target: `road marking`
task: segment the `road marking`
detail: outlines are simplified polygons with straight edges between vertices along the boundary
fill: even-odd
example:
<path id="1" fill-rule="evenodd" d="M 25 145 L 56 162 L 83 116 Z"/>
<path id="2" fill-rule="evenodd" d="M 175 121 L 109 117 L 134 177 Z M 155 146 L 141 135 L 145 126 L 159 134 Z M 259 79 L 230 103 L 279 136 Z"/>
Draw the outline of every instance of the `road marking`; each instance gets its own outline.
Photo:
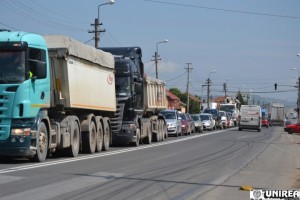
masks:
<path id="1" fill-rule="evenodd" d="M 97 154 L 93 154 L 74 158 L 70 158 L 57 161 L 46 162 L 34 164 L 32 164 L 16 167 L 9 168 L 0 170 L 0 174 L 4 174 L 12 172 L 26 170 L 43 167 L 61 164 L 73 162 L 78 161 L 86 160 L 90 159 L 103 157 L 113 155 L 125 153 L 139 150 L 146 149 L 154 147 L 159 146 L 176 143 L 189 140 L 196 138 L 204 137 L 205 136 L 217 134 L 226 131 L 224 130 L 221 130 L 217 131 L 196 135 L 191 136 L 174 140 L 170 141 L 166 141 L 158 143 L 147 145 L 131 148 L 127 148 L 125 149 L 108 152 L 102 152 Z"/>
<path id="2" fill-rule="evenodd" d="M 78 177 L 63 181 L 46 185 L 32 189 L 27 190 L 6 196 L 1 196 L 1 200 L 17 200 L 15 199 L 29 200 L 36 199 L 37 195 L 38 194 L 42 194 L 43 198 L 41 199 L 49 199 L 54 198 L 57 196 L 65 194 L 74 191 L 78 190 L 95 185 L 98 185 L 106 182 L 111 181 L 123 176 L 122 174 L 109 173 L 103 172 L 97 172 L 99 173 L 89 174 L 78 174 Z"/>

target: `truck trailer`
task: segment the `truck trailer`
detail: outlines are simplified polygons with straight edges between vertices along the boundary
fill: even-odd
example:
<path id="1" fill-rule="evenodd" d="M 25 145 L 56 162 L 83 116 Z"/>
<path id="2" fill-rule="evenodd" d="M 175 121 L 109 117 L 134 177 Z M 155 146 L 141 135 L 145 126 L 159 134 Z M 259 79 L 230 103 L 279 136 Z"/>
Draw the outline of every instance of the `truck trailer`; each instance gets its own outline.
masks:
<path id="1" fill-rule="evenodd" d="M 22 32 L 5 32 L 0 32 L 0 150 L 0 157 L 26 157 L 34 161 L 40 162 L 45 161 L 46 157 L 54 153 L 60 152 L 72 157 L 76 157 L 80 151 L 90 153 L 108 149 L 111 142 L 111 127 L 109 117 L 113 116 L 116 110 L 114 71 L 114 57 L 110 54 L 81 43 L 65 36 L 42 36 L 37 34 Z"/>
<path id="2" fill-rule="evenodd" d="M 271 103 L 270 108 L 270 115 L 271 113 L 270 120 L 270 125 L 273 126 L 275 125 L 284 126 L 285 118 L 285 108 L 283 104 L 279 103 Z"/>
<path id="3" fill-rule="evenodd" d="M 116 88 L 117 110 L 114 117 L 111 118 L 112 130 L 112 143 L 117 144 L 121 143 L 126 144 L 130 144 L 137 146 L 141 143 L 145 143 L 149 144 L 153 141 L 161 141 L 167 137 L 166 124 L 163 116 L 158 113 L 167 108 L 166 93 L 165 83 L 163 81 L 149 77 L 144 74 L 144 66 L 142 60 L 142 51 L 140 47 L 118 47 L 112 48 L 106 47 L 108 48 L 100 48 L 103 50 L 112 53 L 115 57 L 116 83 Z"/>

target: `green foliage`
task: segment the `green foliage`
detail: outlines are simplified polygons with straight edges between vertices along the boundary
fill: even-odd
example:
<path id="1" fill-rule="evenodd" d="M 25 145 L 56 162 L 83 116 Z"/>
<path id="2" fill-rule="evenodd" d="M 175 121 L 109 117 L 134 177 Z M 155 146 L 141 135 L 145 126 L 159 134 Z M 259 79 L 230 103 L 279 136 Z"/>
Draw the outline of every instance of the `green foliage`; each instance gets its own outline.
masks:
<path id="1" fill-rule="evenodd" d="M 200 103 L 195 101 L 191 99 L 190 98 L 189 105 L 189 113 L 193 114 L 196 113 L 200 113 Z M 184 102 L 182 103 L 187 103 L 187 95 L 186 93 L 182 93 L 178 88 L 172 88 L 168 90 L 171 92 L 178 97 L 179 97 L 180 101 Z M 198 99 L 202 99 L 200 97 L 195 95 L 195 97 L 200 98 Z"/>
<path id="2" fill-rule="evenodd" d="M 244 100 L 242 95 L 239 91 L 236 98 L 240 103 L 240 105 L 246 105 L 247 104 Z"/>

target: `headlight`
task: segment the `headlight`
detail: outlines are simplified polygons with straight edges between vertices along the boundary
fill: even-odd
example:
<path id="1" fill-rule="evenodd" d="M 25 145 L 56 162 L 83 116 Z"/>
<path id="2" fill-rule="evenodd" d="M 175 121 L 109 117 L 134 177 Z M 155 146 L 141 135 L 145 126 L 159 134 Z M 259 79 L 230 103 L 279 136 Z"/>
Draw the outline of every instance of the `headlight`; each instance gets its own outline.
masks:
<path id="1" fill-rule="evenodd" d="M 21 128 L 19 129 L 12 129 L 11 131 L 11 135 L 14 136 L 30 136 L 31 130 L 30 128 L 26 128 L 22 129 Z"/>
<path id="2" fill-rule="evenodd" d="M 168 127 L 176 127 L 176 123 L 170 123 L 169 122 Z"/>
<path id="3" fill-rule="evenodd" d="M 186 126 L 182 124 L 182 127 L 184 127 Z"/>

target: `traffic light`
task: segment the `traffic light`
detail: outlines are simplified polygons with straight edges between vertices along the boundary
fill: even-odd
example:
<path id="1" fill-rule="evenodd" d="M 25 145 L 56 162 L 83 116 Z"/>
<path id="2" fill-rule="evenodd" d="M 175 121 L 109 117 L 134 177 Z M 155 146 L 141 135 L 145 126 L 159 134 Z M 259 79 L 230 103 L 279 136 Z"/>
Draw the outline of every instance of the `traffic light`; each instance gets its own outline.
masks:
<path id="1" fill-rule="evenodd" d="M 277 83 L 274 84 L 275 90 L 277 90 Z"/>

